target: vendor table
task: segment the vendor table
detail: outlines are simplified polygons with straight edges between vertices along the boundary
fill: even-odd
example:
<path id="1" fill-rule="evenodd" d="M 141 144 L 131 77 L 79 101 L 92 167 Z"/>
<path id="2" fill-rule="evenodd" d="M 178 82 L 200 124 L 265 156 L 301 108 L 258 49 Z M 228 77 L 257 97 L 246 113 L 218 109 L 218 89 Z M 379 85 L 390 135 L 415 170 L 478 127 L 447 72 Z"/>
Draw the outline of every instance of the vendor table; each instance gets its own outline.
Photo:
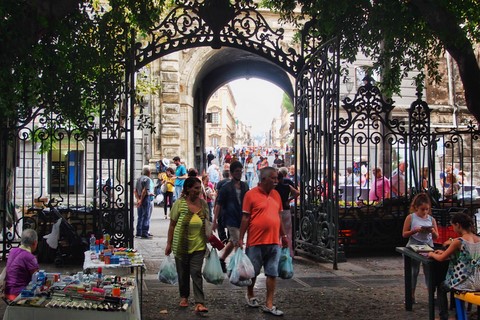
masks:
<path id="1" fill-rule="evenodd" d="M 412 311 L 412 307 L 413 303 L 412 298 L 412 264 L 411 266 L 412 259 L 420 262 L 424 264 L 429 276 L 428 277 L 428 292 L 429 314 L 429 320 L 435 320 L 435 304 L 434 299 L 435 289 L 438 284 L 445 279 L 446 273 L 448 266 L 448 261 L 440 262 L 418 253 L 407 247 L 397 247 L 396 251 L 402 254 L 404 258 L 405 300 L 405 309 L 408 311 Z"/>
<path id="2" fill-rule="evenodd" d="M 2 320 L 34 320 L 57 319 L 80 320 L 92 319 L 113 320 L 141 320 L 141 314 L 138 290 L 138 284 L 135 284 L 135 288 L 132 297 L 132 304 L 128 307 L 127 311 L 106 311 L 84 310 L 61 308 L 54 308 L 40 307 L 12 305 L 7 306 Z"/>
<path id="3" fill-rule="evenodd" d="M 86 251 L 85 254 L 83 268 L 84 270 L 91 269 L 95 272 L 98 267 L 101 267 L 104 271 L 110 269 L 115 270 L 115 273 L 122 269 L 125 270 L 129 270 L 130 273 L 134 273 L 137 286 L 139 292 L 140 302 L 140 311 L 141 311 L 143 300 L 143 278 L 145 270 L 145 265 L 143 259 L 140 254 L 136 253 L 133 259 L 134 263 L 126 265 L 127 264 L 106 264 L 99 260 L 91 260 L 91 251 Z"/>

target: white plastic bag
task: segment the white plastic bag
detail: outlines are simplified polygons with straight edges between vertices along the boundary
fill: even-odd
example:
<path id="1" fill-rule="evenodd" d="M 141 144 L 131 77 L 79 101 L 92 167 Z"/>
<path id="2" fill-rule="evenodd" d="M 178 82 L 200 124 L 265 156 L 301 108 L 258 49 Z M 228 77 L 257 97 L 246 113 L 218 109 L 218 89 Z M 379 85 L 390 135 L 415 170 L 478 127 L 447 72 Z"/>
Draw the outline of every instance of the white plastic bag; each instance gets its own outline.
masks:
<path id="1" fill-rule="evenodd" d="M 203 270 L 203 276 L 206 281 L 213 284 L 217 285 L 222 284 L 225 278 L 224 274 L 221 267 L 220 261 L 218 255 L 217 250 L 213 248 L 206 259 Z"/>
<path id="2" fill-rule="evenodd" d="M 228 276 L 231 283 L 237 286 L 248 286 L 252 283 L 251 279 L 255 277 L 255 271 L 253 265 L 248 257 L 242 249 L 238 248 L 233 256 L 230 261 L 227 271 Z"/>
<path id="3" fill-rule="evenodd" d="M 44 240 L 45 238 L 47 243 L 52 249 L 57 249 L 58 247 L 58 243 L 60 235 L 60 227 L 62 220 L 63 219 L 58 219 L 56 223 L 52 226 L 52 230 L 51 233 L 48 234 L 43 236 Z"/>
<path id="4" fill-rule="evenodd" d="M 154 203 L 158 205 L 162 203 L 164 200 L 164 195 L 161 193 L 157 195 L 154 200 Z"/>
<path id="5" fill-rule="evenodd" d="M 174 285 L 177 284 L 178 280 L 178 275 L 176 269 L 175 261 L 170 257 L 172 256 L 168 256 L 162 261 L 158 274 L 158 278 L 160 282 Z"/>

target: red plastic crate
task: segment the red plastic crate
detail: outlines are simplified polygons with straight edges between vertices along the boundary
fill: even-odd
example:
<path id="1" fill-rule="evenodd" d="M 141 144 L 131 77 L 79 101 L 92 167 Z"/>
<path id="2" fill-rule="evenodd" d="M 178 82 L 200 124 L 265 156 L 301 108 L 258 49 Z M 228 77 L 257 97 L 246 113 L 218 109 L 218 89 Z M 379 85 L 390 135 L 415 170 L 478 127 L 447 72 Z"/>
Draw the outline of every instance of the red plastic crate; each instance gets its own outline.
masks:
<path id="1" fill-rule="evenodd" d="M 438 226 L 439 237 L 433 241 L 435 242 L 433 243 L 442 244 L 450 238 L 454 238 L 458 237 L 458 234 L 454 231 L 452 226 Z"/>

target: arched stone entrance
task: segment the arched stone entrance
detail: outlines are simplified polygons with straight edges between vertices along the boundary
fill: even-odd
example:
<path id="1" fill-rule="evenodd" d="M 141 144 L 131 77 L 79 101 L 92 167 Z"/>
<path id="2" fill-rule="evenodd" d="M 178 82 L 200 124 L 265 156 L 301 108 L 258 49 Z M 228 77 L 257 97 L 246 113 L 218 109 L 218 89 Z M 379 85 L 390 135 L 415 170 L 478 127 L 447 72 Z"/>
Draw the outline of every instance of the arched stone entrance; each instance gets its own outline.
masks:
<path id="1" fill-rule="evenodd" d="M 194 164 L 197 168 L 201 169 L 205 168 L 205 159 L 203 159 L 203 153 L 205 149 L 204 139 L 205 133 L 205 114 L 206 106 L 211 95 L 221 86 L 231 81 L 241 78 L 249 78 L 254 77 L 266 80 L 278 86 L 286 92 L 293 101 L 294 96 L 293 89 L 294 81 L 293 77 L 289 76 L 285 71 L 263 58 L 241 50 L 233 48 L 223 48 L 217 51 L 204 65 L 196 76 L 192 91 L 194 98 L 194 107 L 193 128 L 195 128 L 194 138 L 195 154 Z"/>

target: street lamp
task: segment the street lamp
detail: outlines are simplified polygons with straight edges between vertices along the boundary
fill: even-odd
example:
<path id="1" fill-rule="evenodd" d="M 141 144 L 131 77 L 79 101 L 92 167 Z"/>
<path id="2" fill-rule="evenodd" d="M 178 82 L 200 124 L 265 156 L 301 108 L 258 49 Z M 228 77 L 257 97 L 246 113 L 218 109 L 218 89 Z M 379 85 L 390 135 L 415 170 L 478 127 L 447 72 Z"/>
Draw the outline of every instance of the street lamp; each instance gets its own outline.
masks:
<path id="1" fill-rule="evenodd" d="M 346 85 L 346 89 L 348 93 L 347 96 L 350 94 L 353 89 L 353 83 L 354 85 L 353 81 L 348 81 L 344 84 Z"/>
<path id="2" fill-rule="evenodd" d="M 345 95 L 343 95 L 342 100 L 348 97 L 348 96 L 351 92 L 353 89 L 353 85 L 355 84 L 351 81 L 346 81 L 344 82 L 347 92 L 347 94 Z"/>

